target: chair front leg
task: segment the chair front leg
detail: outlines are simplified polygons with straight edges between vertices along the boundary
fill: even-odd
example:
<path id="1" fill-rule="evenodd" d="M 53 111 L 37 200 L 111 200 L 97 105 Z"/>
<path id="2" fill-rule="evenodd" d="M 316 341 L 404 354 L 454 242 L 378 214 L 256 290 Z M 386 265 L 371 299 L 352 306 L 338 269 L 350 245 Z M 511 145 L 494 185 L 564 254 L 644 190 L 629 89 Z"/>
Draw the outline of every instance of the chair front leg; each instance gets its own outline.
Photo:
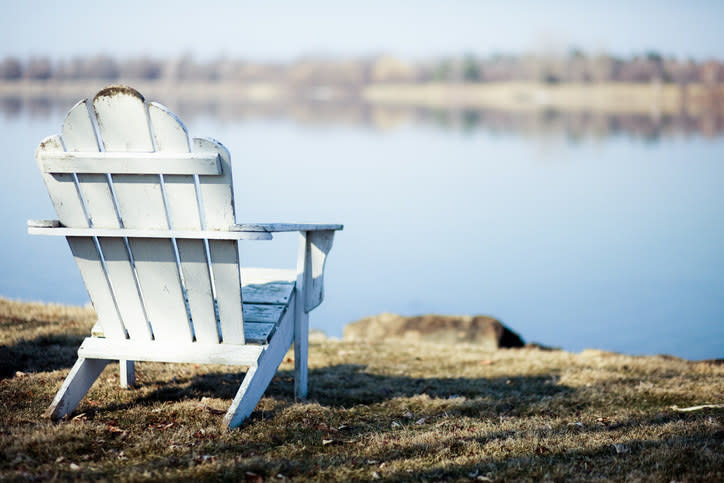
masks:
<path id="1" fill-rule="evenodd" d="M 102 359 L 88 359 L 80 357 L 76 362 L 59 390 L 50 406 L 43 415 L 55 420 L 60 419 L 74 410 L 96 380 L 106 366 L 112 360 Z"/>

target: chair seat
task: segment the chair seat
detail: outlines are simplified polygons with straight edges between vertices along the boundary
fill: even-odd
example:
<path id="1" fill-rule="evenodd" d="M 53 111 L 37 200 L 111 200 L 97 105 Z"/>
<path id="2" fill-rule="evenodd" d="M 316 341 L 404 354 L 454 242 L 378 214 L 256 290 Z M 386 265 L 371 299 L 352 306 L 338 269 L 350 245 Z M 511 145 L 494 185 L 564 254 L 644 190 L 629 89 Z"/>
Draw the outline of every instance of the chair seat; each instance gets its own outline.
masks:
<path id="1" fill-rule="evenodd" d="M 245 339 L 247 344 L 266 344 L 288 307 L 295 284 L 296 278 L 296 272 L 292 270 L 261 268 L 242 268 L 242 292 L 244 327 Z"/>

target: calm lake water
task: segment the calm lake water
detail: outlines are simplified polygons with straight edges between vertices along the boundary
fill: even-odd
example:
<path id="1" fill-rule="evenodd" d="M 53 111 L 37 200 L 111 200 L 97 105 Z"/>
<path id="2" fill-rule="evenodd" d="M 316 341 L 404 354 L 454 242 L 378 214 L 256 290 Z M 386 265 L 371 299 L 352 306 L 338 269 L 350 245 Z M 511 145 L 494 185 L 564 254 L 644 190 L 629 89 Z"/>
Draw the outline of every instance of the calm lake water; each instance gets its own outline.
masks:
<path id="1" fill-rule="evenodd" d="M 307 124 L 286 120 L 220 119 L 199 114 L 186 122 L 192 135 L 216 137 L 230 149 L 234 166 L 237 218 L 241 222 L 344 222 L 327 264 L 326 302 L 311 315 L 311 326 L 340 337 L 345 323 L 385 311 L 409 315 L 427 313 L 495 315 L 525 339 L 574 351 L 590 347 L 633 354 L 666 353 L 692 359 L 724 357 L 724 139 L 691 134 L 644 138 L 618 132 L 602 137 L 571 137 L 554 133 L 532 134 L 526 130 L 452 129 L 429 123 L 408 123 L 386 131 L 369 125 Z M 61 239 L 26 235 L 27 218 L 56 218 L 32 156 L 40 139 L 59 131 L 64 112 L 36 115 L 24 111 L 0 116 L 0 132 L 6 154 L 0 162 L 0 218 L 4 224 L 0 262 L 0 296 L 84 305 L 89 300 L 66 243 Z M 295 266 L 296 238 L 286 235 L 271 241 L 244 242 L 241 257 L 245 265 Z"/>

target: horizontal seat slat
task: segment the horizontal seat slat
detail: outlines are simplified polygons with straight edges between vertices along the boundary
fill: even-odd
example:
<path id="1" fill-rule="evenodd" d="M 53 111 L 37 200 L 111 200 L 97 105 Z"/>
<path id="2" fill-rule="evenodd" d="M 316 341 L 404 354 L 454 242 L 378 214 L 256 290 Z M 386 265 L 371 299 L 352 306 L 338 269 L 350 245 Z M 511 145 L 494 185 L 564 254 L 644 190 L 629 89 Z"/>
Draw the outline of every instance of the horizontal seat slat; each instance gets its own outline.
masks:
<path id="1" fill-rule="evenodd" d="M 193 342 L 177 343 L 162 343 L 154 341 L 118 340 L 94 337 L 87 337 L 78 350 L 79 357 L 90 358 L 160 362 L 194 363 L 201 364 L 223 364 L 249 366 L 255 366 L 261 353 L 266 345 L 254 344 L 237 345 L 233 344 L 205 344 Z"/>
<path id="2" fill-rule="evenodd" d="M 296 273 L 294 270 L 282 269 L 242 267 L 242 291 L 243 299 L 245 304 L 288 304 L 296 281 Z"/>
<path id="3" fill-rule="evenodd" d="M 47 173 L 114 174 L 154 174 L 177 175 L 220 175 L 222 171 L 221 165 L 218 155 L 214 153 L 178 153 L 156 152 L 43 152 L 38 154 L 38 161 L 41 171 Z"/>
<path id="4" fill-rule="evenodd" d="M 269 282 L 262 284 L 246 284 L 242 286 L 242 295 L 245 304 L 287 304 L 294 288 L 294 284 L 289 282 Z"/>
<path id="5" fill-rule="evenodd" d="M 269 338 L 276 326 L 272 323 L 244 323 L 244 329 L 245 339 L 246 343 L 257 344 L 265 344 L 268 342 Z"/>
<path id="6" fill-rule="evenodd" d="M 243 303 L 243 317 L 245 326 L 249 323 L 267 323 L 276 324 L 280 319 L 286 308 L 286 305 L 277 305 L 261 304 Z"/>

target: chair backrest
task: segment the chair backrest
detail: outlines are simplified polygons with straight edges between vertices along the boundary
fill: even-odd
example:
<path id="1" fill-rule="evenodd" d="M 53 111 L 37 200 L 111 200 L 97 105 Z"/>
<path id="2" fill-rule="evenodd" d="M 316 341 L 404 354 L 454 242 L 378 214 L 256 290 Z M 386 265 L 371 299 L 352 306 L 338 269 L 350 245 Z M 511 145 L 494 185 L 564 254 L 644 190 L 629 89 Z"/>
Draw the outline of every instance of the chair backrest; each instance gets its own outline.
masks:
<path id="1" fill-rule="evenodd" d="M 67 114 L 60 134 L 44 139 L 35 154 L 60 222 L 67 227 L 154 230 L 227 230 L 235 222 L 230 154 L 219 142 L 204 138 L 190 139 L 182 122 L 162 104 L 146 102 L 139 92 L 124 86 L 113 86 L 102 90 L 94 98 L 80 101 Z M 243 344 L 244 340 L 238 249 L 236 241 L 224 240 L 104 237 L 80 236 L 68 240 L 105 334 L 108 338 Z"/>

